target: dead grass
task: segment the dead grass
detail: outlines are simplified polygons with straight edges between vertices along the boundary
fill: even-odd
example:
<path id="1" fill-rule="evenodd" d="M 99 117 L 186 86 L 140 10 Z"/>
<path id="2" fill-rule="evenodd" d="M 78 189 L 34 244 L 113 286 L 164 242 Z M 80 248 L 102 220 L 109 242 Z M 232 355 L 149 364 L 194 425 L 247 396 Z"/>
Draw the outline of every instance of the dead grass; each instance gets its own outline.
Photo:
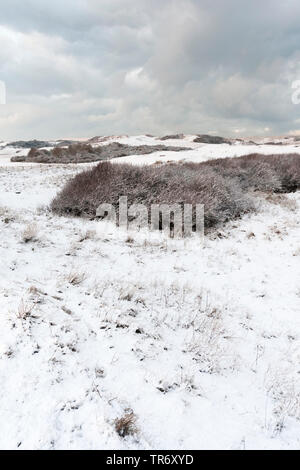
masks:
<path id="1" fill-rule="evenodd" d="M 119 436 L 123 438 L 133 435 L 137 433 L 137 429 L 136 422 L 137 419 L 135 415 L 132 411 L 125 413 L 122 417 L 115 420 L 114 423 L 115 429 Z"/>
<path id="2" fill-rule="evenodd" d="M 297 200 L 296 202 L 294 199 L 290 199 L 288 195 L 287 194 L 277 193 L 270 193 L 265 195 L 264 194 L 265 199 L 269 202 L 274 204 L 278 204 L 282 206 L 283 208 L 288 210 L 292 212 L 295 212 L 298 208 Z"/>
<path id="3" fill-rule="evenodd" d="M 23 242 L 26 243 L 32 242 L 37 240 L 38 230 L 37 224 L 33 223 L 29 223 L 25 228 L 22 233 L 22 235 L 21 237 Z"/>
<path id="4" fill-rule="evenodd" d="M 6 224 L 8 224 L 17 220 L 17 214 L 13 212 L 10 208 L 6 207 L 0 207 L 0 221 L 1 221 Z"/>
<path id="5" fill-rule="evenodd" d="M 22 298 L 19 304 L 17 314 L 18 318 L 24 320 L 29 317 L 32 316 L 33 309 L 35 308 L 35 304 L 31 302 L 26 301 Z"/>
<path id="6" fill-rule="evenodd" d="M 266 382 L 267 393 L 273 400 L 273 411 L 270 425 L 274 435 L 279 434 L 284 429 L 286 420 L 290 417 L 300 420 L 300 391 L 299 382 L 297 374 L 293 374 L 290 370 L 281 369 L 276 371 L 268 371 Z"/>
<path id="7" fill-rule="evenodd" d="M 78 286 L 79 285 L 85 280 L 87 276 L 85 272 L 78 271 L 74 269 L 75 270 L 72 270 L 67 274 L 66 279 L 68 283 L 74 286 Z"/>
<path id="8" fill-rule="evenodd" d="M 96 231 L 94 230 L 88 230 L 80 232 L 79 236 L 79 240 L 78 240 L 81 244 L 84 241 L 88 240 L 92 240 L 96 238 Z"/>

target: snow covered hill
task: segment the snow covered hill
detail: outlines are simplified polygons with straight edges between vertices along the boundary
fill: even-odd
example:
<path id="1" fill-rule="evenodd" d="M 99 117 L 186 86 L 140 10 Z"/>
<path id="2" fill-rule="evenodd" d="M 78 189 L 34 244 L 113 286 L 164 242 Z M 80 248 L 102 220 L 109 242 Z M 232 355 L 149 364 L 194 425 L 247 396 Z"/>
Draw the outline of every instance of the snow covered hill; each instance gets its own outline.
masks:
<path id="1" fill-rule="evenodd" d="M 13 151 L 1 149 L 0 162 L 0 414 L 1 423 L 0 448 L 39 449 L 164 449 L 297 449 L 300 445 L 300 381 L 299 370 L 300 348 L 300 248 L 299 193 L 276 196 L 261 200 L 261 212 L 230 223 L 206 239 L 203 246 L 196 237 L 184 240 L 168 239 L 165 235 L 143 232 L 125 232 L 107 223 L 55 216 L 46 207 L 71 176 L 92 165 L 45 165 L 9 162 Z M 195 149 L 187 152 L 121 157 L 121 162 L 150 163 L 180 159 L 202 161 L 211 158 L 242 155 L 251 152 L 282 153 L 282 146 L 194 144 L 191 137 L 185 137 L 182 146 L 188 143 Z M 125 416 L 131 416 L 132 426 L 119 435 L 117 423 Z M 119 142 L 138 144 L 153 141 L 151 137 L 118 138 Z M 284 153 L 298 151 L 297 143 L 284 146 Z M 178 139 L 167 144 L 181 145 Z"/>

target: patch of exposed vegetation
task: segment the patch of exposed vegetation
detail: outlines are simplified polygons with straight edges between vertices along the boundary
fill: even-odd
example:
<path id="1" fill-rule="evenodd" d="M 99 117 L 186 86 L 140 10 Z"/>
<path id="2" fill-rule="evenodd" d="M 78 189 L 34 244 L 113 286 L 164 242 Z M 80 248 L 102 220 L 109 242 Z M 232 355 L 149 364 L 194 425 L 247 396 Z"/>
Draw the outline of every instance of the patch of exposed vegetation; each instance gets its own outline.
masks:
<path id="1" fill-rule="evenodd" d="M 99 205 L 105 203 L 111 203 L 117 210 L 120 196 L 128 196 L 128 205 L 137 204 L 144 204 L 148 209 L 148 214 L 152 204 L 195 204 L 203 204 L 205 211 L 205 228 L 214 227 L 240 216 L 255 209 L 254 192 L 277 193 L 292 192 L 300 188 L 300 156 L 296 154 L 266 156 L 257 154 L 253 154 L 237 158 L 227 158 L 198 163 L 174 163 L 157 166 L 137 166 L 126 164 L 115 165 L 105 161 L 92 169 L 79 174 L 69 182 L 52 202 L 52 211 L 61 214 L 72 214 L 78 216 L 95 216 Z"/>
<path id="2" fill-rule="evenodd" d="M 50 150 L 46 149 L 31 148 L 27 156 L 16 156 L 11 158 L 11 162 L 18 162 L 22 161 L 26 162 L 45 163 L 60 163 L 64 164 L 71 163 L 82 163 L 106 160 L 131 155 L 141 155 L 161 151 L 176 151 L 189 150 L 189 148 L 160 145 L 148 146 L 150 145 L 133 146 L 114 142 L 106 145 L 94 147 L 89 144 L 76 143 L 65 147 L 57 146 Z"/>

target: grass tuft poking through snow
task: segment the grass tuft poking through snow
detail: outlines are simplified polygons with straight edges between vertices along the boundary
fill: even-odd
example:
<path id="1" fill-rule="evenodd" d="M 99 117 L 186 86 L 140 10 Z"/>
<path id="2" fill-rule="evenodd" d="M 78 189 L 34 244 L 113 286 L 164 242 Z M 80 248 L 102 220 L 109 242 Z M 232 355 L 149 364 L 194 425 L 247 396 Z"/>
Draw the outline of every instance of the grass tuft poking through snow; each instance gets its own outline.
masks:
<path id="1" fill-rule="evenodd" d="M 18 309 L 18 313 L 17 315 L 19 319 L 24 320 L 32 315 L 32 313 L 35 307 L 35 304 L 31 302 L 27 301 L 22 298 L 19 304 Z"/>
<path id="2" fill-rule="evenodd" d="M 73 269 L 66 275 L 66 279 L 68 283 L 74 286 L 78 286 L 79 285 L 87 278 L 87 274 L 84 272 Z"/>
<path id="3" fill-rule="evenodd" d="M 128 437 L 126 436 L 131 436 L 137 433 L 137 429 L 136 422 L 137 419 L 135 415 L 132 411 L 129 411 L 120 418 L 116 419 L 114 423 L 115 425 L 115 429 L 119 436 L 123 438 Z"/>
<path id="4" fill-rule="evenodd" d="M 37 224 L 33 223 L 28 223 L 22 233 L 22 240 L 25 244 L 26 243 L 32 242 L 37 240 L 38 233 L 38 229 Z"/>

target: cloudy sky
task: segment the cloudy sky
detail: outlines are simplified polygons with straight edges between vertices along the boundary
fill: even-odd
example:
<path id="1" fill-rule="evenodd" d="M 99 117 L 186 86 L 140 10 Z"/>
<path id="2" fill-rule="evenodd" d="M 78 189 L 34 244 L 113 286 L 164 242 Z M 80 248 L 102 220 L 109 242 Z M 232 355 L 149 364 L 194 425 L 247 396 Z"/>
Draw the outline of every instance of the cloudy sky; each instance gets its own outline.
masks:
<path id="1" fill-rule="evenodd" d="M 50 0 L 0 0 L 0 80 L 5 81 L 7 90 L 7 105 L 0 105 L 0 139 L 90 137 L 96 135 L 184 132 L 189 133 L 215 133 L 223 135 L 272 135 L 300 131 L 300 105 L 291 104 L 292 82 L 300 79 L 300 0 Z"/>

